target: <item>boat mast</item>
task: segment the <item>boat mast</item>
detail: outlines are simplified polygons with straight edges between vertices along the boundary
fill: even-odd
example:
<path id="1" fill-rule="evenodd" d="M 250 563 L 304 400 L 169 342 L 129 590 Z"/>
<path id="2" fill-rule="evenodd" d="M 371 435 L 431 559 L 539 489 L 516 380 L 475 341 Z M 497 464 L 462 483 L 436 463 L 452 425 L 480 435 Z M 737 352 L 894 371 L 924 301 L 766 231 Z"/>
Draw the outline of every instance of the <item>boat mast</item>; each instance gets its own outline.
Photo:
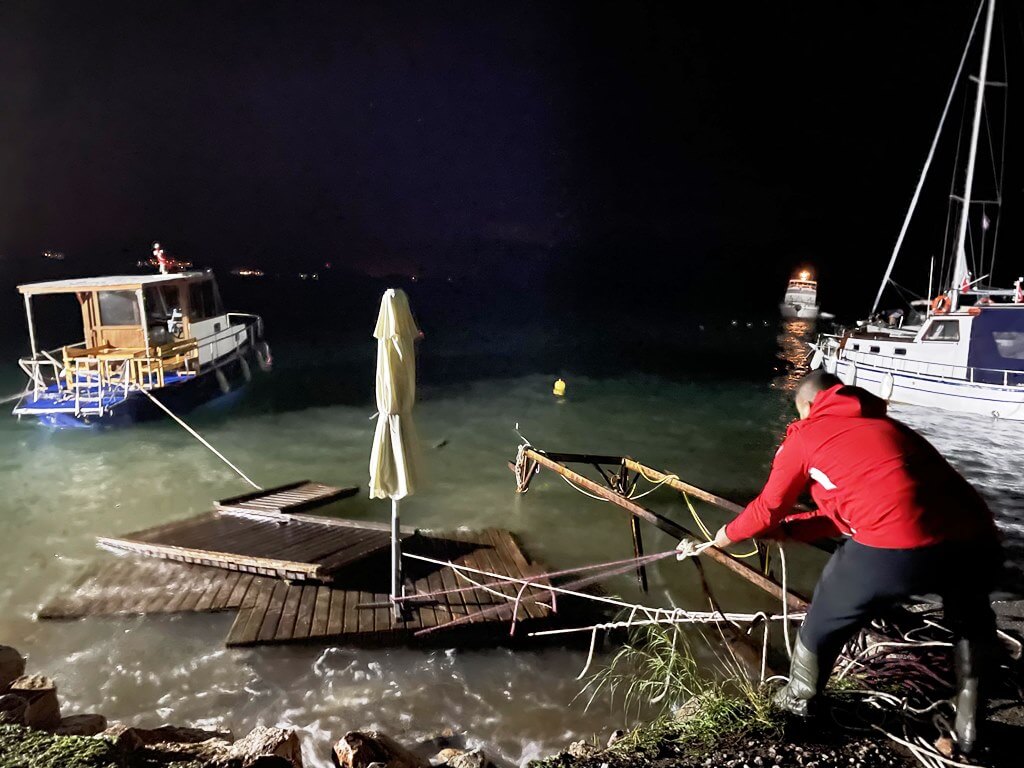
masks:
<path id="1" fill-rule="evenodd" d="M 890 280 L 892 272 L 912 219 L 933 160 L 954 96 L 956 92 L 978 24 L 985 1 L 983 0 L 979 5 L 959 63 L 938 125 L 931 144 L 927 157 L 902 225 L 889 262 L 875 298 L 871 311 L 872 316 L 877 310 L 883 293 Z M 931 285 L 929 285 L 929 297 L 931 294 Z"/>
<path id="2" fill-rule="evenodd" d="M 977 80 L 978 88 L 973 119 L 972 134 L 969 152 L 957 239 L 955 264 L 952 277 L 952 286 L 951 309 L 955 311 L 958 306 L 959 290 L 960 286 L 968 276 L 968 271 L 965 246 L 969 217 L 978 143 L 980 131 L 995 6 L 995 0 L 989 0 L 983 42 L 980 68 Z"/>

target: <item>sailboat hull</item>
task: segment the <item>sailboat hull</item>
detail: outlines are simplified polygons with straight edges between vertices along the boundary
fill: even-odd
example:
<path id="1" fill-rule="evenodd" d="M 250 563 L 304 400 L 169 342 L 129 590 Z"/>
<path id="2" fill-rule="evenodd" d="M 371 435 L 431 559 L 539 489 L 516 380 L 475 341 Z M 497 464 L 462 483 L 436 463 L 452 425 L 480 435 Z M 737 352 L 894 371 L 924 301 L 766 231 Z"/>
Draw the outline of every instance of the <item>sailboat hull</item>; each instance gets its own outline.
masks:
<path id="1" fill-rule="evenodd" d="M 844 383 L 855 385 L 889 401 L 1008 420 L 1024 421 L 1024 386 L 1007 386 L 941 378 L 907 373 L 846 360 L 839 360 L 834 357 L 825 357 L 822 361 L 823 367 L 840 378 Z"/>

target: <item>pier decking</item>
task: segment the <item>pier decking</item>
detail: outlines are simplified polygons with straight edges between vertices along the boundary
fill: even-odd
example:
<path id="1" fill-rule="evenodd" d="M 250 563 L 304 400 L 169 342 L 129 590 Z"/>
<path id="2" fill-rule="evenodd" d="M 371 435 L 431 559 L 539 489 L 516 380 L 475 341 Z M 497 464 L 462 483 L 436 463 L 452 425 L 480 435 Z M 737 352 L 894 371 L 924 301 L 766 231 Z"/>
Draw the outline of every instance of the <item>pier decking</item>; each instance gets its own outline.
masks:
<path id="1" fill-rule="evenodd" d="M 305 514 L 302 510 L 313 508 L 355 493 L 356 488 L 338 488 L 305 481 L 217 502 L 214 510 L 186 520 L 173 522 L 118 537 L 99 537 L 97 543 L 106 548 L 186 563 L 215 567 L 292 580 L 330 581 L 336 572 L 390 546 L 389 526 Z"/>
<path id="2" fill-rule="evenodd" d="M 296 643 L 330 643 L 378 646 L 407 644 L 457 646 L 506 644 L 525 637 L 532 629 L 549 628 L 579 619 L 585 608 L 571 599 L 559 599 L 557 614 L 539 602 L 522 603 L 518 609 L 518 628 L 514 637 L 508 632 L 514 604 L 505 598 L 479 590 L 443 594 L 410 603 L 405 621 L 396 620 L 388 604 L 389 554 L 386 549 L 360 558 L 333 572 L 331 582 L 290 582 L 269 574 L 165 560 L 162 555 L 148 559 L 140 548 L 102 566 L 38 611 L 39 619 L 73 619 L 95 616 L 237 611 L 226 641 L 230 647 Z M 408 535 L 402 547 L 407 552 L 516 578 L 532 576 L 545 569 L 530 561 L 510 531 L 490 528 L 482 531 Z M 453 568 L 410 560 L 405 563 L 406 594 L 426 594 L 468 586 Z M 336 520 L 355 532 L 381 532 L 377 525 Z M 417 636 L 417 632 L 469 615 L 469 622 Z M 506 584 L 492 587 L 494 591 L 515 599 L 520 586 Z M 532 587 L 525 594 L 537 594 Z"/>

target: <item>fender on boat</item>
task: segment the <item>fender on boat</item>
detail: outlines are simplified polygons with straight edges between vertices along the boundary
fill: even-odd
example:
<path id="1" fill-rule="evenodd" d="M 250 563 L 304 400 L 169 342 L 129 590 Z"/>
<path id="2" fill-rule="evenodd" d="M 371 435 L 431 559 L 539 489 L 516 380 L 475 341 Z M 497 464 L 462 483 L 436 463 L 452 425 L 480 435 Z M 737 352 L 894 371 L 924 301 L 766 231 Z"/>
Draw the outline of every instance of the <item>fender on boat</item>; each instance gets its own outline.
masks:
<path id="1" fill-rule="evenodd" d="M 219 388 L 223 394 L 228 394 L 231 390 L 230 385 L 225 375 L 221 369 L 217 368 L 214 372 Z"/>
<path id="2" fill-rule="evenodd" d="M 855 386 L 857 378 L 857 369 L 856 364 L 851 361 L 847 361 L 847 369 L 843 376 L 841 376 L 844 384 L 848 386 Z"/>
<path id="3" fill-rule="evenodd" d="M 894 378 L 891 372 L 887 372 L 880 383 L 880 389 L 879 396 L 883 399 L 887 401 L 892 397 L 894 386 Z"/>

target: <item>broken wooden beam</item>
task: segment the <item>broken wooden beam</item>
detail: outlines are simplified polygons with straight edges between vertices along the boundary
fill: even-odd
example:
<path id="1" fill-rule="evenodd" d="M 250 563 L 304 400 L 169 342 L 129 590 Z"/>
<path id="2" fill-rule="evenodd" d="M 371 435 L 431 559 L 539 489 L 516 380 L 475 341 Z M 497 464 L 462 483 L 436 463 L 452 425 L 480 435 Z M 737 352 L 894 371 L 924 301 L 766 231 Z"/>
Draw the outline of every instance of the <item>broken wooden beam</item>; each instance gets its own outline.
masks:
<path id="1" fill-rule="evenodd" d="M 626 510 L 635 516 L 648 522 L 674 538 L 681 540 L 687 539 L 700 543 L 689 530 L 672 520 L 639 504 L 592 480 L 572 470 L 545 454 L 528 447 L 524 454 L 530 459 L 564 477 L 584 489 Z M 702 553 L 777 599 L 785 599 L 789 608 L 795 611 L 805 611 L 809 605 L 809 601 L 791 590 L 784 591 L 779 583 L 715 547 L 709 547 Z M 566 454 L 551 454 L 555 456 L 566 456 Z M 632 461 L 625 458 L 619 461 Z"/>

